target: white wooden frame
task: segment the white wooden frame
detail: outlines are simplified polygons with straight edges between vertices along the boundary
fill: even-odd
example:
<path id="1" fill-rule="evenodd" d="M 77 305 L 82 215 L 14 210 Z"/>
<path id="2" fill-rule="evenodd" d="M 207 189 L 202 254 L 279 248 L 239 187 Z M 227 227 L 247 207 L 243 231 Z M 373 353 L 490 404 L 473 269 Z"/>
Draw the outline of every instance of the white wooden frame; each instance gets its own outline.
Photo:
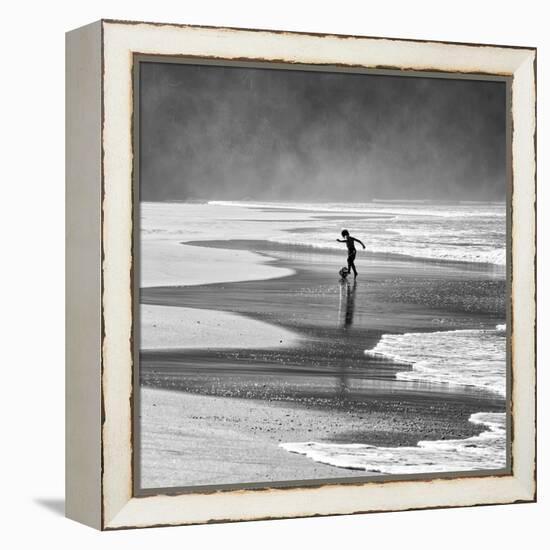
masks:
<path id="1" fill-rule="evenodd" d="M 67 34 L 67 504 L 67 516 L 100 529 L 105 529 L 353 513 L 533 501 L 536 497 L 535 259 L 536 255 L 535 215 L 536 195 L 536 50 L 531 48 L 442 43 L 405 40 L 121 22 L 102 20 Z M 512 292 L 513 316 L 511 321 L 513 438 L 511 475 L 407 481 L 392 481 L 263 490 L 238 489 L 220 492 L 132 497 L 132 112 L 132 67 L 134 53 L 324 65 L 508 76 L 512 77 Z"/>

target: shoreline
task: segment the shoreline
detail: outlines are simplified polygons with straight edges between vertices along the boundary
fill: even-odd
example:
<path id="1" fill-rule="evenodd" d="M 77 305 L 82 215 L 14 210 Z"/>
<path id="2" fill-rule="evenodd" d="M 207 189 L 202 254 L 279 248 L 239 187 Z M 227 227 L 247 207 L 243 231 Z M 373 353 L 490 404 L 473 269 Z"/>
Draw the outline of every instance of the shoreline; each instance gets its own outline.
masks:
<path id="1" fill-rule="evenodd" d="M 183 241 L 178 244 L 185 246 L 193 246 L 201 248 L 213 248 L 219 250 L 227 249 L 236 250 L 262 248 L 264 252 L 257 252 L 265 257 L 269 258 L 269 252 L 276 251 L 292 251 L 303 252 L 312 254 L 327 255 L 345 259 L 345 248 L 331 247 L 327 246 L 268 240 L 236 239 L 216 239 L 212 240 L 201 240 Z M 490 272 L 490 277 L 499 276 L 504 277 L 506 273 L 506 266 L 501 264 L 486 262 L 459 261 L 448 258 L 435 258 L 388 252 L 360 250 L 360 254 L 366 255 L 370 259 L 381 262 L 390 261 L 405 263 L 423 264 L 429 267 L 456 269 L 460 271 L 475 271 L 486 274 Z M 293 233 L 310 232 L 311 228 L 292 228 L 282 229 L 281 232 Z M 356 261 L 360 261 L 360 256 Z"/>
<path id="2" fill-rule="evenodd" d="M 501 296 L 506 281 L 483 269 L 469 269 L 478 264 L 450 265 L 443 266 L 402 259 L 396 260 L 359 256 L 355 263 L 360 271 L 357 281 L 349 278 L 342 285 L 337 274 L 340 264 L 327 258 L 328 254 L 319 254 L 314 250 L 297 250 L 267 241 L 227 240 L 217 240 L 183 245 L 199 249 L 206 248 L 212 252 L 237 250 L 251 252 L 268 260 L 273 270 L 289 270 L 280 275 L 275 271 L 269 279 L 199 283 L 141 288 L 141 302 L 145 304 L 178 306 L 231 312 L 261 320 L 276 322 L 285 327 L 295 327 L 300 324 L 288 319 L 293 315 L 285 315 L 285 309 L 297 309 L 295 299 L 301 302 L 303 314 L 309 315 L 308 306 L 324 307 L 334 315 L 334 324 L 339 325 L 338 312 L 342 313 L 342 298 L 346 303 L 351 291 L 354 304 L 343 303 L 344 309 L 349 309 L 353 304 L 354 314 L 362 317 L 362 328 L 371 329 L 380 334 L 387 332 L 431 331 L 482 328 L 491 329 L 505 321 L 505 301 Z M 280 301 L 269 304 L 271 310 L 260 304 L 264 293 Z M 368 303 L 354 307 L 367 292 Z"/>
<path id="3" fill-rule="evenodd" d="M 143 386 L 141 393 L 141 413 L 149 420 L 141 429 L 141 488 L 199 486 L 238 483 L 257 483 L 338 478 L 378 475 L 367 470 L 336 466 L 315 461 L 308 457 L 285 449 L 282 445 L 313 441 L 332 444 L 391 446 L 397 450 L 417 445 L 418 441 L 450 441 L 476 436 L 487 430 L 470 422 L 472 414 L 465 413 L 461 404 L 448 408 L 443 400 L 436 411 L 427 411 L 422 402 L 389 402 L 382 399 L 368 406 L 331 408 L 299 405 L 295 402 L 275 402 L 251 398 L 204 395 Z M 452 417 L 456 426 L 456 416 L 462 416 L 463 426 L 458 431 L 450 425 Z"/>
<path id="4" fill-rule="evenodd" d="M 305 457 L 291 454 L 278 445 L 287 433 L 301 437 L 311 435 L 313 427 L 321 420 L 328 426 L 339 418 L 330 411 L 321 416 L 316 412 L 310 413 L 290 407 L 275 407 L 269 403 L 247 399 L 197 395 L 164 389 L 142 388 L 141 401 L 142 414 L 149 418 L 142 430 L 141 461 L 141 485 L 143 489 L 163 487 L 203 486 L 236 483 L 258 483 L 345 477 L 361 475 L 366 476 L 366 472 L 349 472 L 343 469 L 314 462 Z"/>
<path id="5" fill-rule="evenodd" d="M 396 447 L 416 445 L 420 440 L 434 441 L 462 439 L 479 435 L 485 429 L 469 421 L 472 413 L 505 411 L 504 399 L 484 391 L 436 384 L 397 380 L 396 373 L 411 369 L 410 365 L 365 356 L 365 350 L 373 348 L 383 334 L 495 327 L 504 320 L 504 304 L 496 300 L 504 283 L 479 265 L 442 265 L 400 258 L 360 257 L 357 263 L 360 274 L 358 282 L 339 283 L 336 273 L 339 263 L 330 255 L 314 250 L 297 250 L 261 239 L 251 240 L 236 238 L 223 241 L 212 239 L 177 244 L 188 254 L 192 248 L 209 258 L 245 253 L 246 259 L 261 259 L 273 273 L 286 274 L 265 279 L 216 282 L 208 277 L 202 285 L 194 278 L 188 286 L 161 286 L 141 288 L 141 303 L 148 306 L 201 311 L 212 320 L 221 315 L 232 315 L 235 323 L 260 322 L 276 331 L 286 330 L 300 339 L 271 348 L 255 338 L 235 344 L 235 349 L 221 349 L 214 336 L 206 350 L 199 345 L 182 349 L 145 349 L 140 353 L 142 396 L 161 395 L 161 402 L 142 410 L 145 457 L 144 479 L 156 486 L 204 485 L 208 472 L 194 474 L 202 459 L 192 457 L 180 444 L 197 433 L 205 437 L 196 448 L 208 455 L 226 427 L 230 416 L 235 439 L 246 441 L 242 449 L 229 445 L 228 453 L 210 463 L 211 484 L 218 484 L 225 474 L 230 477 L 247 463 L 247 481 L 288 481 L 330 476 L 310 473 L 322 464 L 277 448 L 281 442 L 314 441 L 341 444 L 355 443 Z M 177 428 L 179 421 L 166 414 L 155 424 L 154 420 L 163 407 L 186 409 L 191 403 L 205 414 L 192 415 L 184 432 Z M 307 421 L 306 431 L 296 432 L 279 414 L 288 414 Z M 278 465 L 280 478 L 266 477 L 271 460 Z M 184 481 L 169 464 L 183 460 Z M 333 477 L 347 477 L 352 470 L 328 466 L 339 473 Z M 214 275 L 232 278 L 230 268 Z M 175 430 L 175 438 L 164 438 L 162 432 Z M 277 434 L 277 439 L 257 437 L 262 433 Z M 207 412 L 215 402 L 220 414 Z M 258 213 L 251 209 L 251 221 L 257 221 Z M 150 452 L 156 445 L 163 457 Z M 174 445 L 181 449 L 175 453 L 168 452 Z"/>

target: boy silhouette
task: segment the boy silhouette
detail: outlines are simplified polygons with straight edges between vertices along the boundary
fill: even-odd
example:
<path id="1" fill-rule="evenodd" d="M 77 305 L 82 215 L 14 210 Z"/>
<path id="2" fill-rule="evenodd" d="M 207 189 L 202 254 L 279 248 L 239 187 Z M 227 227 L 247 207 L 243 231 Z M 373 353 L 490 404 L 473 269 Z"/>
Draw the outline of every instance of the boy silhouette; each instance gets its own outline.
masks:
<path id="1" fill-rule="evenodd" d="M 344 229 L 341 233 L 343 239 L 335 239 L 339 242 L 346 243 L 348 254 L 347 260 L 348 266 L 348 272 L 351 272 L 353 269 L 354 279 L 358 274 L 354 262 L 356 255 L 355 241 L 361 244 L 362 248 L 365 249 L 365 245 L 359 239 L 352 237 L 347 229 Z"/>

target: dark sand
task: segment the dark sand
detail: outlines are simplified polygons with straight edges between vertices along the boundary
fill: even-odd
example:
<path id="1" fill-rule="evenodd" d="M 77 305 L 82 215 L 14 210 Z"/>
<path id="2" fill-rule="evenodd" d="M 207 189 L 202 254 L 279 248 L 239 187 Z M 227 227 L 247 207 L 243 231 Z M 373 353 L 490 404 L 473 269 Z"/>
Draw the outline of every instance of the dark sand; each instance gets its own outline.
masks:
<path id="1" fill-rule="evenodd" d="M 142 289 L 141 303 L 229 311 L 283 326 L 306 337 L 300 348 L 269 350 L 172 350 L 144 351 L 140 354 L 141 386 L 225 399 L 207 402 L 218 411 L 210 414 L 205 406 L 199 416 L 187 413 L 192 424 L 185 433 L 204 434 L 193 438 L 193 453 L 187 458 L 198 463 L 209 457 L 208 468 L 193 468 L 185 461 L 183 478 L 171 480 L 170 486 L 308 479 L 366 474 L 323 465 L 279 449 L 278 442 L 308 441 L 369 444 L 389 446 L 415 445 L 418 441 L 463 438 L 480 433 L 484 428 L 467 421 L 473 412 L 505 411 L 504 400 L 481 390 L 395 380 L 395 372 L 408 370 L 410 366 L 367 357 L 363 351 L 373 348 L 382 334 L 472 328 L 493 328 L 505 319 L 505 282 L 500 270 L 476 265 L 424 262 L 406 259 L 358 256 L 358 281 L 339 282 L 337 274 L 346 256 L 257 241 L 213 241 L 192 244 L 217 248 L 246 249 L 276 258 L 274 265 L 296 269 L 294 276 L 262 281 L 223 283 L 189 287 L 165 287 Z M 231 426 L 231 437 L 224 438 L 228 453 L 225 457 L 213 431 L 218 426 Z M 167 485 L 156 475 L 144 475 L 144 486 Z M 238 467 L 254 455 L 254 466 Z M 245 415 L 241 414 L 244 400 L 251 404 Z M 149 430 L 143 426 L 144 439 Z M 232 446 L 229 441 L 242 441 Z"/>

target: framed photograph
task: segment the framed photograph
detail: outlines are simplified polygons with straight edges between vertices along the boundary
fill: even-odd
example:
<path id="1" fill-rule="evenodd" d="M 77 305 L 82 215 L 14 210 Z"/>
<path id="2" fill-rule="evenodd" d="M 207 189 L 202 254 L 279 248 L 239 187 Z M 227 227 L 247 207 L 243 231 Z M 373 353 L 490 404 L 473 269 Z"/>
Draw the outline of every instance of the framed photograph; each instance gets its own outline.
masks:
<path id="1" fill-rule="evenodd" d="M 201 27 L 103 20 L 67 33 L 67 516 L 102 530 L 140 527 L 525 502 L 536 500 L 535 235 L 536 189 L 536 52 L 535 48 Z"/>

